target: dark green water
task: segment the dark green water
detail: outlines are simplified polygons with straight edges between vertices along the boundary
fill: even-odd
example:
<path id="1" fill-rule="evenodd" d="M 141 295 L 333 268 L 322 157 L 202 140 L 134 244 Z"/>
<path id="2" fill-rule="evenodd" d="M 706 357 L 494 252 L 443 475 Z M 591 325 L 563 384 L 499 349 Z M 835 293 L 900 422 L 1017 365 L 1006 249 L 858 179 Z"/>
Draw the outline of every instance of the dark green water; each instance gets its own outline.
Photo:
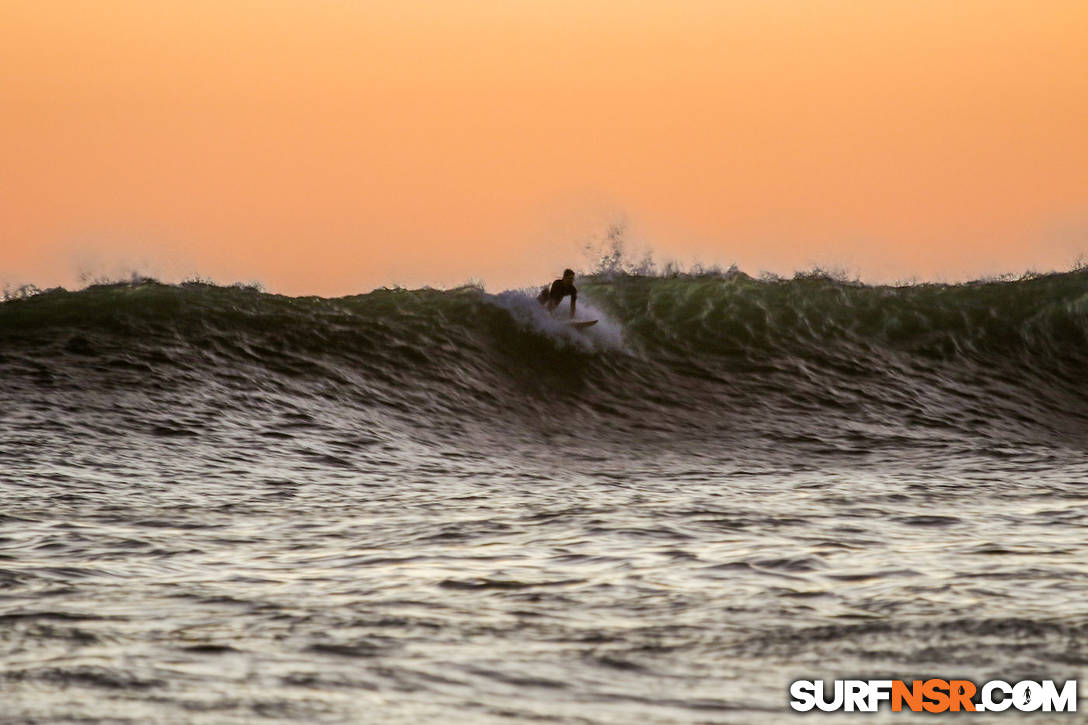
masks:
<path id="1" fill-rule="evenodd" d="M 1008 282 L 878 288 L 817 277 L 762 282 L 741 275 L 588 278 L 580 282 L 579 312 L 602 320 L 585 332 L 572 331 L 519 292 L 388 290 L 338 299 L 288 298 L 240 288 L 146 283 L 49 292 L 0 306 L 0 718 L 11 721 L 250 722 L 778 722 L 789 717 L 787 685 L 794 678 L 955 676 L 973 679 L 1084 679 L 1088 627 L 1088 273 L 1074 272 Z"/>

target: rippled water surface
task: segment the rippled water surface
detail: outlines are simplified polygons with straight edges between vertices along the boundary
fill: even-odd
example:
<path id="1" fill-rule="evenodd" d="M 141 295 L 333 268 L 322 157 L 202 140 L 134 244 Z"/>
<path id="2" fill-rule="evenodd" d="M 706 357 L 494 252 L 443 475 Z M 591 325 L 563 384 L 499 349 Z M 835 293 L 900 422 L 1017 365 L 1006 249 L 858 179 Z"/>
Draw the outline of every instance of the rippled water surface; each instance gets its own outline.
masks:
<path id="1" fill-rule="evenodd" d="M 857 723 L 859 715 L 791 715 L 787 688 L 792 679 L 960 677 L 973 680 L 1072 679 L 1088 675 L 1088 396 L 1083 391 L 1086 280 L 1077 273 L 1014 283 L 932 288 L 871 288 L 821 280 L 758 282 L 746 278 L 593 280 L 585 283 L 587 309 L 601 316 L 600 330 L 582 336 L 543 318 L 526 298 L 468 290 L 377 293 L 339 300 L 297 300 L 226 288 L 143 285 L 48 293 L 0 307 L 0 720 L 16 722 L 125 722 L 776 723 L 793 717 Z M 1017 722 L 1073 722 L 1077 716 L 1006 715 Z M 874 719 L 910 723 L 911 715 L 884 713 Z"/>

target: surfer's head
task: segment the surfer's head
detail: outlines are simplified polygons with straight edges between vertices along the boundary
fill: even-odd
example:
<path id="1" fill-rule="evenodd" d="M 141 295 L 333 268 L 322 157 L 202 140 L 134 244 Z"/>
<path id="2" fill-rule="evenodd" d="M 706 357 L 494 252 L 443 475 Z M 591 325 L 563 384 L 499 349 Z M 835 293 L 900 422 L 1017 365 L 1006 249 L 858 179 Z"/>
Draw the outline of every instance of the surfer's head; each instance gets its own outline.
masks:
<path id="1" fill-rule="evenodd" d="M 575 274 L 573 270 L 568 268 L 564 270 L 563 275 L 563 281 L 573 281 Z"/>

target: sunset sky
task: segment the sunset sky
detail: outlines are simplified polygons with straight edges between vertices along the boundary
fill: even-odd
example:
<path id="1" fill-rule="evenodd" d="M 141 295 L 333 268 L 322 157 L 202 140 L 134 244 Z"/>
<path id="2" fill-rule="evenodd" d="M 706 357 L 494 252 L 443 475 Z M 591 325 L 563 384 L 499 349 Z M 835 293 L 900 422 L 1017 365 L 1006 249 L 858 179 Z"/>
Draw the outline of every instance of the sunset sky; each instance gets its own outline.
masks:
<path id="1" fill-rule="evenodd" d="M 942 279 L 1070 267 L 1088 248 L 1088 3 L 1083 0 L 435 0 L 0 0 L 0 283 L 74 284 L 78 276 L 139 271 L 171 279 L 196 273 L 223 282 L 258 280 L 273 292 L 343 295 L 385 285 L 453 285 L 478 277 L 493 289 L 542 283 L 569 265 L 585 266 L 583 246 L 623 219 L 633 244 L 659 257 L 786 273 L 815 265 L 842 268 L 867 280 Z"/>

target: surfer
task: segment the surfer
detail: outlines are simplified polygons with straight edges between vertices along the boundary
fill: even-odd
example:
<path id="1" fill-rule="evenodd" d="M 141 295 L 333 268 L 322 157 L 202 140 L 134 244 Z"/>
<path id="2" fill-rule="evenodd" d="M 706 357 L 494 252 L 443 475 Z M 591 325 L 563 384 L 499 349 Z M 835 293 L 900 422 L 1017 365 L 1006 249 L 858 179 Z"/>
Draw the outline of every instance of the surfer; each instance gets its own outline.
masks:
<path id="1" fill-rule="evenodd" d="M 575 274 L 570 268 L 564 270 L 563 278 L 554 280 L 550 287 L 545 286 L 538 297 L 538 301 L 547 308 L 549 312 L 554 310 L 562 301 L 565 296 L 570 295 L 570 317 L 574 319 L 576 306 L 577 291 L 573 283 Z"/>

